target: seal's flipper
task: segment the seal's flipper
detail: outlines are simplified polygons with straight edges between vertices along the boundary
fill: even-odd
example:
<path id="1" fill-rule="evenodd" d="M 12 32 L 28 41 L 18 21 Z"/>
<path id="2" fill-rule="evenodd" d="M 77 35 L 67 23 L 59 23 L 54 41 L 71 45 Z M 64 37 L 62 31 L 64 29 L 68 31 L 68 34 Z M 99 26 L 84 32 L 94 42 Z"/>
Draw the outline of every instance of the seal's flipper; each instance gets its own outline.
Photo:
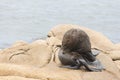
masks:
<path id="1" fill-rule="evenodd" d="M 96 56 L 101 52 L 101 51 L 93 49 L 91 50 L 93 55 Z"/>
<path id="2" fill-rule="evenodd" d="M 89 67 L 90 68 L 96 70 L 101 71 L 105 69 L 101 63 L 97 58 L 95 61 L 91 62 L 87 62 Z"/>
<path id="3" fill-rule="evenodd" d="M 85 61 L 92 62 L 96 60 L 96 57 L 92 54 L 91 50 L 90 52 L 85 52 L 87 53 L 82 54 L 83 59 L 85 59 Z"/>
<path id="4" fill-rule="evenodd" d="M 99 60 L 96 59 L 95 61 L 91 62 L 87 62 L 83 59 L 79 59 L 78 61 L 77 59 L 78 65 L 80 63 L 82 65 L 89 71 L 94 71 L 95 72 L 102 71 L 104 68 Z"/>

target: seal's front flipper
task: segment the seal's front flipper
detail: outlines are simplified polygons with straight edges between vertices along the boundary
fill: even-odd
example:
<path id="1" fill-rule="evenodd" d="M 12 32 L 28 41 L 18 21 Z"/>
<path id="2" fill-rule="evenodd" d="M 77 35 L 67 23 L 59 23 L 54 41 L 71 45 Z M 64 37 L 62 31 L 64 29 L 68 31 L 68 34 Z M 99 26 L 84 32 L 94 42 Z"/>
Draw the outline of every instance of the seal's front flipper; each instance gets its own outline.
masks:
<path id="1" fill-rule="evenodd" d="M 105 69 L 101 63 L 97 58 L 95 61 L 91 62 L 87 62 L 89 66 L 92 70 L 94 69 L 96 71 L 101 71 Z"/>
<path id="2" fill-rule="evenodd" d="M 91 50 L 93 55 L 96 56 L 101 52 L 101 51 L 93 49 Z"/>
<path id="3" fill-rule="evenodd" d="M 91 62 L 87 62 L 83 59 L 78 59 L 77 62 L 84 66 L 88 71 L 99 72 L 97 71 L 102 71 L 104 68 L 99 60 L 96 59 L 95 61 Z"/>
<path id="4" fill-rule="evenodd" d="M 93 68 L 90 68 L 87 62 L 83 59 L 80 59 L 76 61 L 79 63 L 81 63 L 81 65 L 85 67 L 88 71 L 98 71 Z"/>

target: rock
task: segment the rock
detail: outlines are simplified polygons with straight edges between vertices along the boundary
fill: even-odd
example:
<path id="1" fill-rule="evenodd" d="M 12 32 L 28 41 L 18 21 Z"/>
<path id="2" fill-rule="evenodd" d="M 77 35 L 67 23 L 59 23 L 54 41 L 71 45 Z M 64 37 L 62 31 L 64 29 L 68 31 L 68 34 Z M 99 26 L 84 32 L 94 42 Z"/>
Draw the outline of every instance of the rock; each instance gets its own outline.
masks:
<path id="1" fill-rule="evenodd" d="M 12 46 L 9 48 L 3 49 L 0 53 L 1 57 L 0 55 L 0 62 L 10 62 L 11 58 L 15 55 L 15 56 L 20 55 L 24 55 L 25 51 L 26 51 L 30 48 L 29 47 L 28 48 L 29 44 L 24 44 L 24 42 L 21 43 L 20 41 L 20 43 L 18 42 L 16 43 Z M 21 60 L 22 60 L 22 59 L 21 58 Z"/>
<path id="2" fill-rule="evenodd" d="M 98 58 L 103 65 L 105 69 L 106 70 L 104 70 L 101 72 L 81 72 L 81 76 L 82 75 L 81 77 L 84 78 L 81 80 L 102 80 L 106 79 L 115 80 L 119 80 L 120 76 L 119 78 L 120 73 L 119 70 L 116 65 L 109 56 L 108 54 L 101 53 L 97 56 L 97 60 Z M 61 64 L 59 60 L 57 54 L 58 56 L 58 52 L 56 52 L 55 57 L 55 62 L 58 63 L 56 64 L 60 66 Z M 74 73 L 73 71 L 72 73 Z M 95 75 L 97 76 L 94 76 Z"/>
<path id="3" fill-rule="evenodd" d="M 113 75 L 117 74 L 115 75 L 119 77 L 118 75 L 120 74 L 119 70 L 115 64 L 113 60 L 112 62 L 112 60 L 109 56 L 109 55 L 102 53 L 100 53 L 97 57 L 101 62 L 105 68 L 105 71 L 111 74 L 115 74 Z"/>
<path id="4" fill-rule="evenodd" d="M 11 46 L 14 47 L 21 46 L 28 45 L 28 43 L 24 41 L 20 40 L 21 41 L 17 41 Z"/>
<path id="5" fill-rule="evenodd" d="M 109 56 L 115 61 L 116 60 L 120 60 L 120 50 L 116 50 L 114 51 L 109 51 Z"/>
<path id="6" fill-rule="evenodd" d="M 114 60 L 120 60 L 120 54 L 119 56 L 120 50 L 120 44 L 114 44 L 106 37 L 102 34 L 100 33 L 87 28 L 76 25 L 71 25 L 67 24 L 65 25 L 60 25 L 56 26 L 49 31 L 48 33 L 48 37 L 53 37 L 57 38 L 62 41 L 62 38 L 65 32 L 70 29 L 73 28 L 79 28 L 83 30 L 89 35 L 92 47 L 93 48 L 97 49 L 107 54 L 110 54 L 110 57 Z"/>
<path id="7" fill-rule="evenodd" d="M 116 44 L 115 43 L 115 47 L 119 50 L 120 50 L 120 43 Z"/>
<path id="8" fill-rule="evenodd" d="M 0 76 L 0 80 L 41 80 L 39 79 L 35 79 L 22 77 L 16 76 Z"/>
<path id="9" fill-rule="evenodd" d="M 36 66 L 41 67 L 47 64 L 51 58 L 51 55 L 52 51 L 50 47 L 48 46 L 46 41 L 44 40 L 38 40 L 40 41 L 36 41 L 30 44 L 26 45 L 17 45 L 17 47 L 13 46 L 10 48 L 3 50 L 0 55 L 1 55 L 0 58 L 0 62 L 5 63 L 12 63 L 26 65 Z"/>
<path id="10" fill-rule="evenodd" d="M 80 27 L 76 25 L 59 25 L 51 30 L 48 35 L 48 38 L 44 40 L 38 40 L 31 43 L 30 44 L 23 41 L 20 41 L 16 43 L 9 48 L 1 50 L 0 53 L 0 80 L 77 80 L 75 79 L 80 80 L 120 80 L 120 72 L 119 63 L 120 63 L 118 60 L 120 58 L 119 55 L 119 46 L 114 44 L 102 34 L 89 29 L 84 27 Z M 61 64 L 58 58 L 58 52 L 60 48 L 62 37 L 66 31 L 74 27 L 77 28 L 79 28 L 85 31 L 90 36 L 91 44 L 92 42 L 92 47 L 97 49 L 101 50 L 101 52 L 97 57 L 104 66 L 105 68 L 106 69 L 101 72 L 90 72 L 83 70 L 74 70 L 65 68 L 61 68 L 59 67 Z M 110 54 L 106 54 L 103 52 L 106 52 Z M 112 61 L 113 60 L 111 59 L 116 60 L 118 61 Z"/>
<path id="11" fill-rule="evenodd" d="M 109 56 L 106 55 L 102 53 L 96 57 L 101 61 L 104 66 L 106 70 L 104 70 L 101 72 L 88 72 L 80 70 L 75 70 L 63 68 L 60 68 L 56 63 L 52 62 L 45 66 L 41 68 L 36 67 L 32 66 L 19 65 L 11 64 L 0 63 L 0 76 L 9 76 L 7 75 L 18 76 L 28 78 L 38 79 L 43 80 L 77 80 L 75 79 L 80 80 L 120 80 L 119 76 L 120 74 L 119 70 L 118 69 L 114 64 L 114 63 Z"/>
<path id="12" fill-rule="evenodd" d="M 47 38 L 46 40 L 49 46 L 54 46 L 61 45 L 61 40 L 57 39 L 59 38 L 53 37 L 49 37 L 51 38 Z"/>
<path id="13" fill-rule="evenodd" d="M 31 65 L 39 67 L 41 67 L 45 65 L 50 62 L 50 61 L 52 57 L 52 53 L 54 53 L 56 46 L 56 45 L 60 45 L 60 40 L 56 39 L 58 38 L 50 37 L 52 38 L 49 38 L 45 40 L 39 40 L 32 42 L 34 43 L 22 45 L 21 42 L 18 42 L 13 45 L 9 48 L 2 50 L 0 54 L 1 55 L 0 58 L 0 62 L 5 63 L 11 63 L 18 64 L 27 65 Z"/>
<path id="14" fill-rule="evenodd" d="M 100 33 L 87 28 L 76 25 L 72 25 L 66 24 L 64 25 L 58 25 L 51 29 L 48 33 L 48 37 L 55 37 L 61 40 L 62 40 L 62 38 L 65 32 L 70 29 L 73 28 L 79 28 L 86 32 L 90 38 L 91 44 L 92 44 L 92 48 L 96 48 L 104 51 L 114 50 L 115 48 L 113 43 L 106 37 L 102 34 Z"/>
<path id="15" fill-rule="evenodd" d="M 117 60 L 113 62 L 115 62 L 115 63 L 119 69 L 120 72 L 120 60 Z"/>
<path id="16" fill-rule="evenodd" d="M 44 66 L 50 62 L 52 55 L 52 51 L 51 47 L 47 44 L 47 41 L 43 40 L 39 40 L 39 41 L 31 43 L 30 46 L 30 51 L 29 49 L 28 54 L 32 57 L 32 61 L 30 61 L 31 65 L 35 64 L 33 65 L 40 67 Z"/>

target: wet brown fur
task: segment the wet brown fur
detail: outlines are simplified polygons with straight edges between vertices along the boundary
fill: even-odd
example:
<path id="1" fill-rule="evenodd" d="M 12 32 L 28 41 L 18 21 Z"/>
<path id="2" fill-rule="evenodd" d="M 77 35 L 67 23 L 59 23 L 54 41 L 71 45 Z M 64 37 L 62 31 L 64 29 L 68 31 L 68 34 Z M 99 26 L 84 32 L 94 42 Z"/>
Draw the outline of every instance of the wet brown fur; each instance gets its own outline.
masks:
<path id="1" fill-rule="evenodd" d="M 93 69 L 88 66 L 89 64 L 90 66 L 90 62 L 92 62 L 96 61 L 96 59 L 94 55 L 92 54 L 91 49 L 91 45 L 90 40 L 87 34 L 83 31 L 79 29 L 71 29 L 69 30 L 65 33 L 63 37 L 61 49 L 60 50 L 58 56 L 60 60 L 63 65 L 67 65 L 68 68 L 72 68 L 79 69 L 81 65 L 82 66 L 85 66 L 86 69 L 90 71 L 98 71 L 102 69 L 103 68 L 96 70 L 98 69 Z M 101 65 L 99 61 L 97 62 L 96 63 Z"/>

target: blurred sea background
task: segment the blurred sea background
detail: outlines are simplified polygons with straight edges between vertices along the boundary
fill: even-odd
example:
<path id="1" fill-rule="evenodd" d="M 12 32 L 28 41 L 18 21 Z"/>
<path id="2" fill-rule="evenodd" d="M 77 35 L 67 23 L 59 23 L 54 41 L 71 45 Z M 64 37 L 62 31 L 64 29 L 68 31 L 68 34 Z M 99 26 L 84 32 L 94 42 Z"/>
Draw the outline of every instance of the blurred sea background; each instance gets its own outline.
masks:
<path id="1" fill-rule="evenodd" d="M 0 0 L 0 49 L 8 47 L 12 44 L 18 40 L 23 40 L 29 42 L 31 42 L 37 39 L 46 37 L 47 34 L 50 29 L 58 24 L 74 24 L 84 26 L 102 33 L 106 36 L 114 43 L 120 43 L 120 0 Z"/>

